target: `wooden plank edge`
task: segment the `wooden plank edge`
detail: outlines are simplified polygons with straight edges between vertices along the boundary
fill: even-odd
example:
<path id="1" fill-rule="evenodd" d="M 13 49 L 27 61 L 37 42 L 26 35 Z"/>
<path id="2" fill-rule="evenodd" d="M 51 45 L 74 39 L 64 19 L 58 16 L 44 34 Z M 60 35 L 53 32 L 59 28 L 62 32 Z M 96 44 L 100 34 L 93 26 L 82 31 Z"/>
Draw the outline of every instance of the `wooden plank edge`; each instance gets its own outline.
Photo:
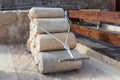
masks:
<path id="1" fill-rule="evenodd" d="M 112 44 L 120 47 L 120 33 L 113 33 L 105 31 L 99 30 L 100 29 L 95 29 L 83 26 L 77 25 L 72 25 L 71 28 L 72 31 L 78 34 L 83 35 L 87 37 L 99 40 Z"/>
<path id="2" fill-rule="evenodd" d="M 89 11 L 88 10 L 86 11 L 85 11 L 81 10 L 83 11 L 79 10 L 68 10 L 69 14 L 69 17 L 72 18 L 76 18 L 88 20 L 98 21 L 111 23 L 115 23 L 120 24 L 120 12 L 106 11 L 91 11 L 93 10 Z"/>

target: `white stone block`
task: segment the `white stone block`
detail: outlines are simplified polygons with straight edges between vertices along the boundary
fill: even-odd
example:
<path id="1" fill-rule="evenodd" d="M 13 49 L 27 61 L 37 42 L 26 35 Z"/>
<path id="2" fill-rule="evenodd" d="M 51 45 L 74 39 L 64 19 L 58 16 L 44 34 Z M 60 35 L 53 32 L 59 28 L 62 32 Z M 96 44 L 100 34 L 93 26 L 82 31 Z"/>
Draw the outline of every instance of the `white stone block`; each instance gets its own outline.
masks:
<path id="1" fill-rule="evenodd" d="M 83 61 L 73 61 L 63 62 L 59 63 L 59 59 L 70 59 L 70 55 L 68 54 L 66 50 L 62 50 L 64 51 L 58 51 L 44 52 L 40 52 L 39 55 L 39 64 L 38 62 L 39 67 L 39 71 L 42 73 L 48 73 L 62 71 L 77 70 L 81 68 L 82 62 Z M 81 57 L 80 53 L 75 50 L 71 50 L 72 53 L 75 58 L 80 58 Z"/>
<path id="2" fill-rule="evenodd" d="M 64 18 L 64 10 L 61 8 L 50 8 L 38 7 L 34 7 L 32 8 L 31 8 L 29 12 L 30 16 L 34 19 L 35 18 Z"/>

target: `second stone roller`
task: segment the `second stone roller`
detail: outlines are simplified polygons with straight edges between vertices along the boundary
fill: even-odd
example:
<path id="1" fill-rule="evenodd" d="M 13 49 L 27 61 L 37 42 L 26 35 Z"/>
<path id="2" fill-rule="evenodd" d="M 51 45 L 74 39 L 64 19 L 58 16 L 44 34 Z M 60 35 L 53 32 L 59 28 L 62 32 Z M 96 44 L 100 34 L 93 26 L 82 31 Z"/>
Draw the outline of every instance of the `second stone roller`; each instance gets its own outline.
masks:
<path id="1" fill-rule="evenodd" d="M 48 51 L 59 50 L 63 50 L 64 48 L 64 46 L 58 41 L 52 37 L 47 34 L 39 34 L 41 35 L 37 35 L 36 40 L 36 47 L 38 51 Z M 74 49 L 75 48 L 77 43 L 75 35 L 71 32 L 69 33 L 68 44 L 71 49 Z M 52 33 L 54 34 L 51 34 L 55 36 L 63 42 L 65 42 L 67 33 Z"/>
<path id="2" fill-rule="evenodd" d="M 49 33 L 61 33 L 61 32 L 67 32 L 68 29 L 69 28 L 69 23 L 68 20 L 66 18 L 50 18 L 50 19 L 47 18 L 47 19 L 46 18 L 43 18 L 43 19 L 35 19 L 33 20 L 33 24 L 34 24 L 34 34 L 43 34 L 43 33 L 46 33 L 41 28 L 44 28 L 46 31 L 48 31 Z M 40 28 L 40 27 L 42 27 Z"/>

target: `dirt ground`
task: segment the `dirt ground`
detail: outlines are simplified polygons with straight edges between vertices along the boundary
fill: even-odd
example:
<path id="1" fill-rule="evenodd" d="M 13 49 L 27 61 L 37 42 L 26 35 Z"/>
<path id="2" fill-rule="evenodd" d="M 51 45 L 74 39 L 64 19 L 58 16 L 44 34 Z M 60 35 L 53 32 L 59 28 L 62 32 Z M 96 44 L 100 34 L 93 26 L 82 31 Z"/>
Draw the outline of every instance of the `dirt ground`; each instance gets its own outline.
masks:
<path id="1" fill-rule="evenodd" d="M 0 45 L 0 60 L 1 58 L 0 65 L 0 80 L 120 80 L 120 75 L 119 71 L 99 61 L 94 59 L 95 58 L 90 58 L 90 60 L 86 61 L 83 62 L 83 64 L 82 68 L 78 71 L 73 71 L 63 72 L 47 74 L 40 74 L 37 69 L 37 66 L 35 64 L 31 55 L 27 50 L 25 45 L 9 45 L 11 46 L 4 45 Z"/>

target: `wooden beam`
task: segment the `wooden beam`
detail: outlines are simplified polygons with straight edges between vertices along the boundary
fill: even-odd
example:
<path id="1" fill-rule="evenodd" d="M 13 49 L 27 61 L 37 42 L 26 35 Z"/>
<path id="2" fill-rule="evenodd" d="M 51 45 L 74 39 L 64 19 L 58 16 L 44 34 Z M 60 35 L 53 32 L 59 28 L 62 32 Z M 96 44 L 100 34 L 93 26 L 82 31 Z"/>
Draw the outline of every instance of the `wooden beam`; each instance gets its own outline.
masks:
<path id="1" fill-rule="evenodd" d="M 120 33 L 113 33 L 109 32 L 96 29 L 91 28 L 78 25 L 72 25 L 71 30 L 76 33 L 82 35 L 87 36 L 87 37 L 99 40 L 112 44 L 120 47 Z"/>
<path id="2" fill-rule="evenodd" d="M 112 23 L 118 23 L 119 25 L 120 21 L 120 12 L 115 12 L 101 11 L 91 11 L 93 10 L 89 11 L 85 11 L 81 10 L 83 11 L 79 10 L 69 10 L 69 17 L 72 18 L 76 18 L 88 20 L 98 21 Z"/>

